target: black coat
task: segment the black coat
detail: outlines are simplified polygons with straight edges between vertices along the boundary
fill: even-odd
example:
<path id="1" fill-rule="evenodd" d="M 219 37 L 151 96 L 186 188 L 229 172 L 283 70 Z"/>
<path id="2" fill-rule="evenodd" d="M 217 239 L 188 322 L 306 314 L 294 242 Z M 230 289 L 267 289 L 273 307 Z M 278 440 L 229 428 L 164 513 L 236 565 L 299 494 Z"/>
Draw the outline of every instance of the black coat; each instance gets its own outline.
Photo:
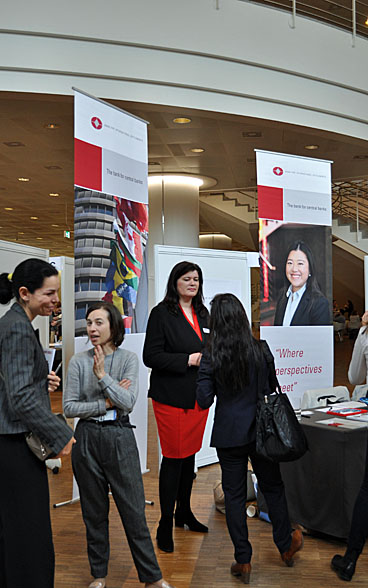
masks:
<path id="1" fill-rule="evenodd" d="M 331 325 L 330 311 L 328 299 L 322 295 L 312 297 L 310 292 L 306 290 L 303 295 L 293 316 L 290 326 Z M 288 300 L 286 292 L 282 294 L 277 303 L 274 322 L 274 326 L 282 326 Z"/>
<path id="2" fill-rule="evenodd" d="M 259 387 L 264 390 L 270 391 L 268 385 L 268 366 L 264 357 L 262 359 L 262 365 L 259 371 L 260 382 L 258 382 L 258 375 L 255 365 L 251 365 L 249 371 L 249 383 L 235 394 L 230 396 L 223 391 L 220 384 L 215 379 L 209 355 L 205 353 L 202 358 L 197 381 L 197 400 L 200 407 L 204 409 L 209 408 L 217 396 L 214 421 L 211 438 L 211 445 L 218 448 L 239 447 L 255 441 L 256 423 L 256 412 Z"/>
<path id="3" fill-rule="evenodd" d="M 208 325 L 208 312 L 204 318 L 197 315 L 198 322 L 202 333 L 202 342 L 179 308 L 176 316 L 171 314 L 166 306 L 162 302 L 152 309 L 148 322 L 143 354 L 143 360 L 146 366 L 152 368 L 149 392 L 148 396 L 161 403 L 181 408 L 194 408 L 196 396 L 196 383 L 198 372 L 198 368 L 194 366 L 188 367 L 189 354 L 203 351 L 207 335 L 203 330 Z"/>

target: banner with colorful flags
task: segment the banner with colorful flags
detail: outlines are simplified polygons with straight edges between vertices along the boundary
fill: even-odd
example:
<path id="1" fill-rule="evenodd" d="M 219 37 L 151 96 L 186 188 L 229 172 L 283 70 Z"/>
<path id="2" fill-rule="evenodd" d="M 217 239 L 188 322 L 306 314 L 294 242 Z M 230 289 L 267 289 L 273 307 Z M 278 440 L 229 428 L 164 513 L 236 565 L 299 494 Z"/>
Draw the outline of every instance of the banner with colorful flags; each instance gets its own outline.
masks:
<path id="1" fill-rule="evenodd" d="M 95 300 L 111 301 L 122 314 L 127 332 L 137 332 L 144 331 L 148 313 L 147 295 L 138 296 L 140 280 L 147 280 L 147 272 L 143 271 L 144 253 L 148 237 L 147 138 L 147 122 L 83 92 L 75 89 L 75 223 L 76 335 L 82 335 L 85 331 L 85 314 L 89 304 Z M 147 284 L 143 284 L 143 291 L 147 293 Z"/>

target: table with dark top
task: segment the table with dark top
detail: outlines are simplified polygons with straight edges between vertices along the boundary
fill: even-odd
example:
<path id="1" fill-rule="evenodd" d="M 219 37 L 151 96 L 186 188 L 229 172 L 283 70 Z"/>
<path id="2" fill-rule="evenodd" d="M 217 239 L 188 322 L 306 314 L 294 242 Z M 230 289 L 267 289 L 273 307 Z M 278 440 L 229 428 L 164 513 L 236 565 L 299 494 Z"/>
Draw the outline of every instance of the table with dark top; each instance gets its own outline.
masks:
<path id="1" fill-rule="evenodd" d="M 302 524 L 305 528 L 341 538 L 347 538 L 349 531 L 353 507 L 362 482 L 364 472 L 367 446 L 367 427 L 352 429 L 323 425 L 315 422 L 334 417 L 314 410 L 312 415 L 308 418 L 302 417 L 301 424 L 308 440 L 309 450 L 303 457 L 296 461 L 282 464 L 281 469 L 287 496 L 290 517 L 292 521 Z"/>

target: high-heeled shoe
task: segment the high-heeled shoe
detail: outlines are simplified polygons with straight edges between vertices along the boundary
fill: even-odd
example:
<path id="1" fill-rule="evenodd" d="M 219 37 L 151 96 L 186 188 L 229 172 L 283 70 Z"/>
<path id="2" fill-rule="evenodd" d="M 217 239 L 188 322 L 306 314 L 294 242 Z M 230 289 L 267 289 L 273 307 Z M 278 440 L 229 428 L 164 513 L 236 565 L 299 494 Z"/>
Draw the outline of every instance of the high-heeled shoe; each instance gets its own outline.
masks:
<path id="1" fill-rule="evenodd" d="M 187 525 L 191 531 L 195 532 L 206 533 L 208 532 L 208 527 L 198 521 L 194 515 L 190 510 L 186 512 L 178 511 L 178 509 L 175 513 L 175 527 L 184 527 L 184 525 Z"/>
<path id="2" fill-rule="evenodd" d="M 355 573 L 356 561 L 345 556 L 335 555 L 331 561 L 331 567 L 337 574 L 339 578 L 346 581 L 350 581 Z"/>
<path id="3" fill-rule="evenodd" d="M 163 521 L 161 520 L 157 529 L 156 538 L 158 548 L 167 553 L 172 553 L 174 550 L 174 545 L 172 533 L 172 521 Z"/>

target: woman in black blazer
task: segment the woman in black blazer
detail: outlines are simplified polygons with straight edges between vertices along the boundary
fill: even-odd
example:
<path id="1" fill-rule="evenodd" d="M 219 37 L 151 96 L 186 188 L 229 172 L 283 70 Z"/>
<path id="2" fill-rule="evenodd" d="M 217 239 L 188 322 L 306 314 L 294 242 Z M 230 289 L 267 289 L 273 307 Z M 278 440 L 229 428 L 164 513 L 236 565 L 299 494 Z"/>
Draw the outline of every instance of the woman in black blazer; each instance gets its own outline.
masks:
<path id="1" fill-rule="evenodd" d="M 231 566 L 231 574 L 239 576 L 244 583 L 249 583 L 251 568 L 252 547 L 248 539 L 248 532 L 246 518 L 246 504 L 248 459 L 250 458 L 261 490 L 265 497 L 273 527 L 273 537 L 282 559 L 289 566 L 293 566 L 293 557 L 303 544 L 303 538 L 300 529 L 292 532 L 290 524 L 284 488 L 278 464 L 264 459 L 256 454 L 255 443 L 256 409 L 258 393 L 258 379 L 261 378 L 262 388 L 268 384 L 268 367 L 259 341 L 253 338 L 245 311 L 240 301 L 233 294 L 219 294 L 211 302 L 210 333 L 208 346 L 203 356 L 199 371 L 197 386 L 197 402 L 203 408 L 208 408 L 217 399 L 211 445 L 216 447 L 222 472 L 222 482 L 225 498 L 226 518 L 229 532 L 235 548 L 235 561 Z"/>
<path id="2" fill-rule="evenodd" d="M 54 588 L 54 552 L 50 516 L 48 481 L 45 463 L 40 461 L 30 450 L 25 439 L 25 433 L 32 431 L 59 456 L 69 454 L 74 441 L 73 432 L 67 425 L 52 414 L 48 392 L 55 390 L 61 380 L 54 372 L 48 373 L 48 367 L 43 350 L 32 324 L 33 319 L 37 316 L 50 316 L 58 301 L 59 278 L 56 268 L 41 259 L 27 259 L 18 265 L 11 276 L 6 273 L 0 275 L 0 304 L 6 304 L 15 296 L 16 301 L 0 320 L 0 469 L 1 473 L 0 494 L 0 587 Z"/>
<path id="3" fill-rule="evenodd" d="M 274 326 L 298 326 L 321 325 L 330 325 L 331 321 L 329 303 L 327 299 L 322 293 L 318 284 L 313 256 L 312 252 L 308 245 L 302 241 L 298 240 L 290 246 L 286 257 L 285 270 L 285 277 L 286 285 L 277 303 L 274 322 Z"/>
<path id="4" fill-rule="evenodd" d="M 163 457 L 161 463 L 159 485 L 161 516 L 156 538 L 159 548 L 166 552 L 172 552 L 174 548 L 172 535 L 173 517 L 176 501 L 175 525 L 181 527 L 188 526 L 191 531 L 207 532 L 208 528 L 197 520 L 191 510 L 190 501 L 194 472 L 194 462 L 195 454 L 201 447 L 208 411 L 202 411 L 196 402 L 196 384 L 198 369 L 206 339 L 208 312 L 203 303 L 202 287 L 203 279 L 200 267 L 190 262 L 184 261 L 175 265 L 169 276 L 165 299 L 152 310 L 148 322 L 143 355 L 144 363 L 152 369 L 150 380 L 149 397 L 151 397 L 157 423 Z"/>

